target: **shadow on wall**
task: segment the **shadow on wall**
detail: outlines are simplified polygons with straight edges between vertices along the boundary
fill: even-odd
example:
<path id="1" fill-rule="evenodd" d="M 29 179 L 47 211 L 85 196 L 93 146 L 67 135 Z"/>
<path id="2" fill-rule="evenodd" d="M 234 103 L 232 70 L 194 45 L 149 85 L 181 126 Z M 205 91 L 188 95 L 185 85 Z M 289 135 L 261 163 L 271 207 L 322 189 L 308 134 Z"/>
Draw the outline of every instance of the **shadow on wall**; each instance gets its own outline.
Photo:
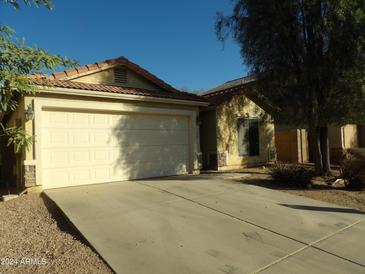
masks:
<path id="1" fill-rule="evenodd" d="M 179 116 L 181 117 L 150 114 L 120 114 L 114 116 L 115 120 L 113 126 L 113 130 L 109 140 L 114 148 L 112 157 L 113 159 L 113 172 L 112 176 L 119 180 L 123 179 L 126 180 L 130 179 L 147 178 L 180 174 L 186 174 L 188 171 L 189 148 L 188 141 L 188 117 Z"/>
<path id="2" fill-rule="evenodd" d="M 3 188 L 16 188 L 17 186 L 17 182 L 16 184 L 17 179 L 14 173 L 14 169 L 16 168 L 16 158 L 17 156 L 14 151 L 14 146 L 12 145 L 8 146 L 5 137 L 1 137 L 0 140 L 0 145 L 1 153 L 0 158 L 1 156 L 0 177 L 0 187 Z"/>
<path id="3" fill-rule="evenodd" d="M 260 162 L 266 162 L 269 157 L 269 153 L 268 149 L 275 146 L 272 142 L 274 135 L 274 128 L 268 125 L 273 122 L 272 121 L 270 116 L 262 109 L 248 98 L 242 95 L 237 95 L 226 103 L 220 105 L 217 110 L 217 126 L 218 154 L 227 151 L 229 155 L 238 155 L 238 144 L 237 119 L 246 117 L 251 118 L 257 118 L 259 121 L 259 138 L 260 156 L 248 156 L 243 158 L 240 163 L 235 163 L 238 164 L 245 165 L 256 164 Z"/>

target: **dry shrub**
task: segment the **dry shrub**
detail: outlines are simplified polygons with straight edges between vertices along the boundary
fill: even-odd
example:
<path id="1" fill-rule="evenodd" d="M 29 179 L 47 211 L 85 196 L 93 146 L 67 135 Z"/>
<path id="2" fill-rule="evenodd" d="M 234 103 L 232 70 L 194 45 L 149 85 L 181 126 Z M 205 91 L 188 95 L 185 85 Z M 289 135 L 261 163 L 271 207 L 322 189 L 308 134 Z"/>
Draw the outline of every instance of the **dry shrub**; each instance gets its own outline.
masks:
<path id="1" fill-rule="evenodd" d="M 346 188 L 354 190 L 359 190 L 365 188 L 365 157 L 359 153 L 352 151 L 348 151 L 344 156 L 341 162 L 341 176 L 343 180 L 344 178 Z"/>
<path id="2" fill-rule="evenodd" d="M 291 186 L 299 187 L 304 188 L 308 186 L 311 182 L 312 177 L 314 176 L 314 172 L 310 169 L 300 165 L 296 164 L 276 162 L 269 168 L 269 172 L 273 179 L 277 182 L 287 184 Z"/>

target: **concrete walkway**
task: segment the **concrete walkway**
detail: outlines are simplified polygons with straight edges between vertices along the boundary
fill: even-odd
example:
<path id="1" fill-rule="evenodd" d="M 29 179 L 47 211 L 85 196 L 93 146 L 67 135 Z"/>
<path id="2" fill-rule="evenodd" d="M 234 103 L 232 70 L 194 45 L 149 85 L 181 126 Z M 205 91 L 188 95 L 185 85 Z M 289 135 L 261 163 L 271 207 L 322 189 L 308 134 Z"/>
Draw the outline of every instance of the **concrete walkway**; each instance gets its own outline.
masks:
<path id="1" fill-rule="evenodd" d="M 189 176 L 115 183 L 59 189 L 47 190 L 46 194 L 56 203 L 75 226 L 113 269 L 116 273 L 226 273 L 230 274 L 245 273 L 365 273 L 365 213 L 277 191 L 231 181 L 223 176 Z"/>

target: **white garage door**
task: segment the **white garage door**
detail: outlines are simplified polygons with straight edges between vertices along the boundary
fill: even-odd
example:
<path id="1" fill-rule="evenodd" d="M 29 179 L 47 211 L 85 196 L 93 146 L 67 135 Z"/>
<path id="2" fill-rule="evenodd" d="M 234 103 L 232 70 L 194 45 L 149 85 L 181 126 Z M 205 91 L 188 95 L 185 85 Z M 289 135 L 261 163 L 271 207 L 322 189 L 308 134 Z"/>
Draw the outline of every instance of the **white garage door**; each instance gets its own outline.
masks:
<path id="1" fill-rule="evenodd" d="M 143 178 L 182 174 L 187 173 L 188 161 L 188 117 L 146 114 L 120 114 L 59 111 L 43 110 L 42 115 L 42 136 L 41 141 L 42 147 L 41 151 L 42 155 L 42 180 L 44 188 L 52 188 Z"/>

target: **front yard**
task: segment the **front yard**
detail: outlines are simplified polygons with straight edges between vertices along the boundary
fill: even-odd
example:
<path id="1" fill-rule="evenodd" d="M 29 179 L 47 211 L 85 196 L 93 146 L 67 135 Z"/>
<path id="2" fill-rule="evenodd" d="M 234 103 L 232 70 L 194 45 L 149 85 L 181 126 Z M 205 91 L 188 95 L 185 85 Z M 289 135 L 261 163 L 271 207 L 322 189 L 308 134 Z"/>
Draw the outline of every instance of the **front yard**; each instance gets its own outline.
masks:
<path id="1" fill-rule="evenodd" d="M 33 194 L 28 194 L 7 202 L 0 202 L 0 264 L 0 273 L 113 273 L 103 260 L 90 247 L 68 222 L 55 205 L 45 195 Z M 274 182 L 265 169 L 261 168 L 241 170 L 242 176 L 231 178 L 241 183 L 256 185 L 310 198 L 360 210 L 365 212 L 365 191 L 349 191 L 340 186 L 334 187 L 326 185 L 319 180 L 315 180 L 312 189 L 301 189 Z M 18 263 L 14 262 L 18 258 Z"/>
<path id="2" fill-rule="evenodd" d="M 268 169 L 258 168 L 246 168 L 239 171 L 248 175 L 239 179 L 240 182 L 247 184 L 251 184 L 272 189 L 283 191 L 295 195 L 302 196 L 346 207 L 357 209 L 365 212 L 365 191 L 350 191 L 344 188 L 344 186 L 331 186 L 324 183 L 322 178 L 315 178 L 311 189 L 304 189 L 293 187 L 273 181 L 271 177 L 268 173 Z"/>
<path id="3" fill-rule="evenodd" d="M 28 194 L 7 202 L 0 202 L 0 264 L 0 273 L 113 273 L 110 269 L 104 262 L 88 245 L 70 225 L 60 213 L 54 204 L 39 194 Z"/>

